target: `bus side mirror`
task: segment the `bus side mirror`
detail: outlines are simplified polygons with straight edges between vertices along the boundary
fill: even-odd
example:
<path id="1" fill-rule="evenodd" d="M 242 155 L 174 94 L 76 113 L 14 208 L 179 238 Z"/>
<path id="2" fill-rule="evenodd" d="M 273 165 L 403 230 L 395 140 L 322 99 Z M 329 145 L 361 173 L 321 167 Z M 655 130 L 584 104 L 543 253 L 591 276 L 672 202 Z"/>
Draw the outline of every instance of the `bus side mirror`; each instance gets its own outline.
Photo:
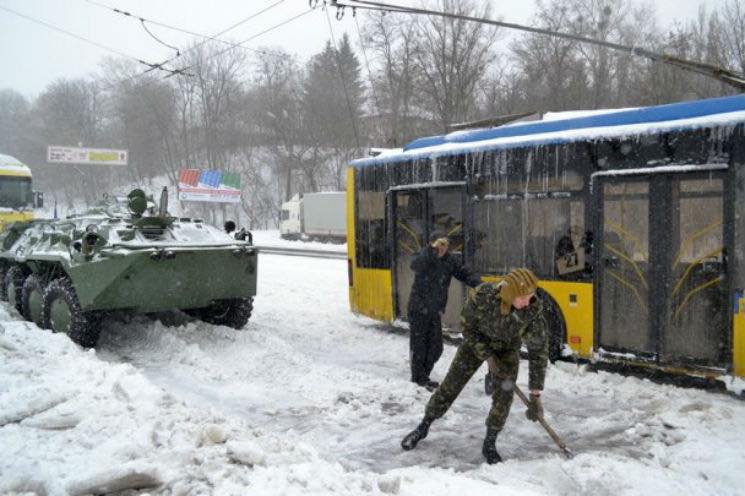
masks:
<path id="1" fill-rule="evenodd" d="M 44 202 L 44 193 L 40 191 L 33 191 L 33 207 L 36 208 L 43 208 Z"/>

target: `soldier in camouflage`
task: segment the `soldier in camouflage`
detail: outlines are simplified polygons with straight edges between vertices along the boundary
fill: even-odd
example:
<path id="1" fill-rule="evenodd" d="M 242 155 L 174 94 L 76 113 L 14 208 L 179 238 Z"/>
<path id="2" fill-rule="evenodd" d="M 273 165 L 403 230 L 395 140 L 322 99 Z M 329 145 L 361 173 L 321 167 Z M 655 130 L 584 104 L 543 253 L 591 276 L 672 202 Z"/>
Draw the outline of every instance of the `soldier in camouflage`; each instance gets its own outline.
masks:
<path id="1" fill-rule="evenodd" d="M 500 462 L 501 458 L 496 448 L 496 437 L 504 426 L 513 400 L 513 389 L 518 373 L 521 343 L 525 343 L 528 349 L 529 371 L 530 405 L 525 415 L 531 420 L 536 421 L 544 414 L 540 396 L 544 383 L 548 358 L 548 333 L 543 304 L 540 298 L 536 295 L 537 279 L 529 269 L 516 269 L 508 274 L 500 283 L 485 283 L 480 285 L 464 307 L 461 317 L 463 340 L 441 385 L 432 395 L 426 407 L 424 418 L 417 428 L 406 436 L 401 443 L 404 450 L 414 449 L 419 441 L 427 436 L 431 423 L 445 414 L 472 376 L 487 358 L 492 358 L 497 366 L 498 385 L 492 394 L 492 406 L 486 421 L 487 433 L 481 450 L 489 464 Z"/>

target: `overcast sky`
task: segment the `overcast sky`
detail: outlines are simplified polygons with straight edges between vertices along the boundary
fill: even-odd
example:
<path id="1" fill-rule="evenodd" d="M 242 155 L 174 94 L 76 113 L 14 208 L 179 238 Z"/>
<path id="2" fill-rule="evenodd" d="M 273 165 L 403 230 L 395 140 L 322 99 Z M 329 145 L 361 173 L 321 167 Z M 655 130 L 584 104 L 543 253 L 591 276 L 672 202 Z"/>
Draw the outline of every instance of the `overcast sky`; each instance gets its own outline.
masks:
<path id="1" fill-rule="evenodd" d="M 97 70 L 102 58 L 113 53 L 0 9 L 0 88 L 13 88 L 32 98 L 57 78 L 83 77 Z M 241 25 L 222 37 L 236 41 L 242 41 L 310 9 L 306 0 L 95 0 L 143 17 L 203 34 L 215 34 L 265 8 L 279 2 L 277 6 Z M 171 57 L 174 53 L 151 38 L 137 20 L 122 16 L 92 4 L 87 0 L 0 0 L 0 6 L 51 24 L 115 50 L 148 62 L 157 62 Z M 247 43 L 249 47 L 279 46 L 305 59 L 320 50 L 329 37 L 329 27 L 324 13 L 317 9 Z M 718 0 L 649 0 L 656 9 L 659 21 L 664 25 L 694 18 L 701 3 L 711 7 Z M 533 9 L 532 0 L 493 0 L 493 11 L 505 21 L 529 24 Z M 195 38 L 161 27 L 149 26 L 152 32 L 166 43 L 184 46 Z M 354 20 L 348 13 L 340 23 L 332 18 L 333 28 L 337 37 L 347 30 L 356 46 L 359 42 Z M 414 1 L 392 0 L 386 3 L 419 4 Z"/>

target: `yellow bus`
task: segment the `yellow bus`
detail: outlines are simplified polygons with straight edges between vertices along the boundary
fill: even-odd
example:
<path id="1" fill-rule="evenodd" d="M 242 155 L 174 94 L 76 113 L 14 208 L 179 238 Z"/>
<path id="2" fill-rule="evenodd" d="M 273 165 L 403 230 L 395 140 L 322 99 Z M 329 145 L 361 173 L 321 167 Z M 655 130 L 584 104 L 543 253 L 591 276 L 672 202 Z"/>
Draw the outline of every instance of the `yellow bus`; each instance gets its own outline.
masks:
<path id="1" fill-rule="evenodd" d="M 745 95 L 626 110 L 600 112 L 465 131 L 414 140 L 401 151 L 352 161 L 347 169 L 349 296 L 352 311 L 388 322 L 406 318 L 406 305 L 413 278 L 409 260 L 434 230 L 449 232 L 451 245 L 484 280 L 497 280 L 515 267 L 528 266 L 539 276 L 541 290 L 550 304 L 552 325 L 551 354 L 554 359 L 569 355 L 602 362 L 611 362 L 709 378 L 745 377 Z M 453 282 L 443 322 L 457 329 L 459 313 L 467 295 L 463 286 Z"/>
<path id="2" fill-rule="evenodd" d="M 40 196 L 32 191 L 32 177 L 30 169 L 14 157 L 8 155 L 0 154 L 0 231 L 4 230 L 8 224 L 18 221 L 24 221 L 33 219 L 33 210 L 35 206 L 40 206 Z"/>

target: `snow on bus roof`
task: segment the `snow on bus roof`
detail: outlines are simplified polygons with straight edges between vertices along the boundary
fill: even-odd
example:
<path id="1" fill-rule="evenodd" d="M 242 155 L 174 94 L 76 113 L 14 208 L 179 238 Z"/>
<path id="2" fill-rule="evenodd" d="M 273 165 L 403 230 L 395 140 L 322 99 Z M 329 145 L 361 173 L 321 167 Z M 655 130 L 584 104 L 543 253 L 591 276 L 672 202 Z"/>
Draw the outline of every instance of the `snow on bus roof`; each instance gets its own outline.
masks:
<path id="1" fill-rule="evenodd" d="M 640 108 L 602 111 L 598 113 L 591 111 L 581 111 L 580 116 L 567 118 L 556 116 L 548 120 L 508 125 L 494 128 L 460 131 L 446 135 L 416 139 L 405 146 L 402 153 L 351 161 L 353 166 L 361 166 L 478 151 L 484 151 L 502 148 L 511 148 L 529 145 L 535 146 L 608 137 L 618 137 L 717 126 L 729 126 L 745 122 L 745 95 L 734 96 Z"/>
<path id="2" fill-rule="evenodd" d="M 30 175 L 31 173 L 30 169 L 24 164 L 17 159 L 9 155 L 0 154 L 0 169 L 4 170 L 9 171 L 17 172 L 23 175 Z"/>

